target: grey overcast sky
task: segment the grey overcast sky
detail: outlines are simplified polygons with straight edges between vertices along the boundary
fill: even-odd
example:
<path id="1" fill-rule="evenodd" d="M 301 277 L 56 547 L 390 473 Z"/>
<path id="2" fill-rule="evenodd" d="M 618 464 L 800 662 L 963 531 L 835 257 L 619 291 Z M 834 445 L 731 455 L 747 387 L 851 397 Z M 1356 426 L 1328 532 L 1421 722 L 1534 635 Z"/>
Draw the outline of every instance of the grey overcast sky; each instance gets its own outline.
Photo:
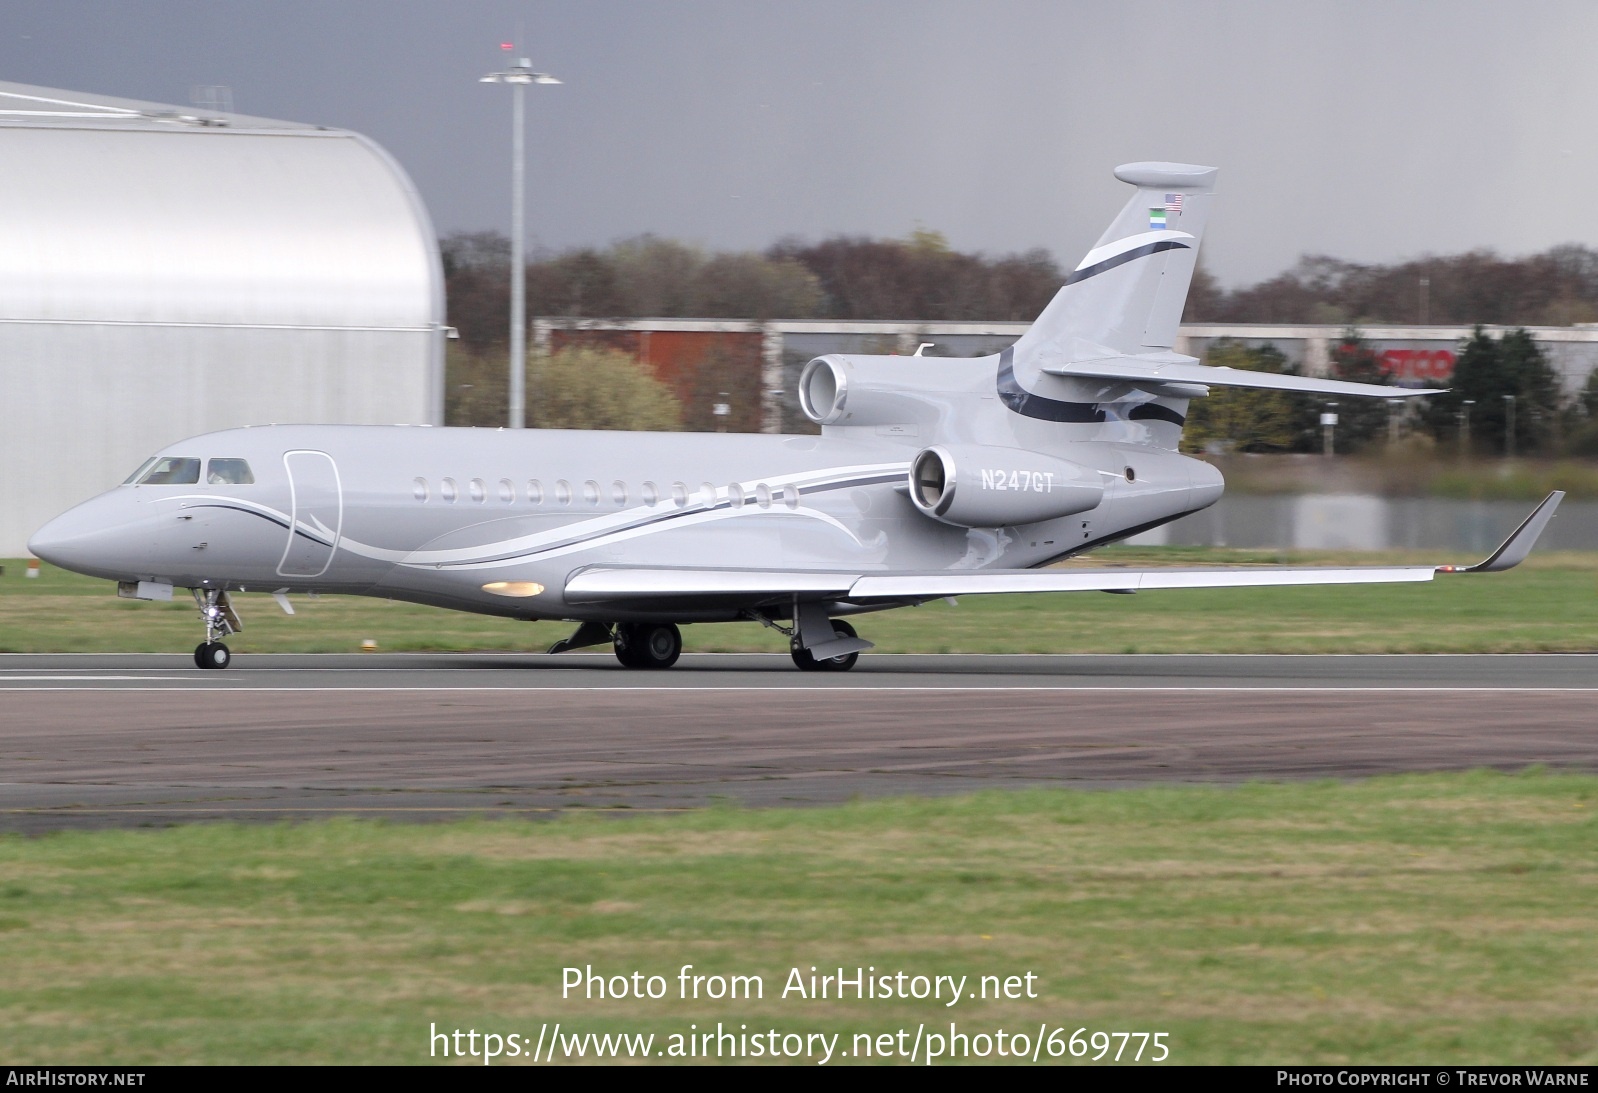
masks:
<path id="1" fill-rule="evenodd" d="M 229 85 L 239 112 L 357 129 L 381 142 L 412 175 L 440 232 L 508 227 L 510 91 L 476 79 L 506 62 L 502 40 L 567 82 L 529 90 L 529 234 L 534 245 L 561 249 L 650 232 L 715 248 L 759 249 L 784 236 L 902 236 L 919 226 L 944 232 L 956 248 L 998 254 L 1042 246 L 1072 266 L 1125 199 L 1112 166 L 1145 158 L 1219 165 L 1221 194 L 1203 260 L 1229 286 L 1268 277 L 1309 252 L 1368 262 L 1485 247 L 1520 255 L 1563 242 L 1598 243 L 1582 181 L 1598 178 L 1597 97 L 1598 2 L 1582 0 L 657 0 L 0 0 L 0 79 L 182 104 L 194 85 Z"/>

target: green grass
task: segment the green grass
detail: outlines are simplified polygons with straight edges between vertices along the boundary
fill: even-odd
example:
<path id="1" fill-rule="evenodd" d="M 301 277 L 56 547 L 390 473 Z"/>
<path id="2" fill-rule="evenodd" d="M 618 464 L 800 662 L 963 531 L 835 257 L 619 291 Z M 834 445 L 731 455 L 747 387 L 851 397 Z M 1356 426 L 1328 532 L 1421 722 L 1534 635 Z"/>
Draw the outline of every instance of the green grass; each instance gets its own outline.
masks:
<path id="1" fill-rule="evenodd" d="M 1042 653 L 1463 652 L 1593 651 L 1598 648 L 1598 553 L 1538 554 L 1509 574 L 1441 578 L 1430 584 L 1315 588 L 1176 590 L 1117 597 L 1096 593 L 962 598 L 954 608 L 941 601 L 914 608 L 862 616 L 855 625 L 884 652 Z M 295 597 L 296 617 L 283 616 L 267 595 L 237 597 L 247 629 L 229 640 L 236 652 L 350 652 L 373 640 L 382 651 L 484 650 L 541 651 L 573 629 L 571 623 L 523 623 L 359 597 Z M 36 581 L 22 578 L 23 564 L 12 561 L 0 579 L 0 651 L 186 651 L 202 638 L 193 605 L 181 594 L 171 605 L 117 600 L 111 583 L 75 576 L 46 565 Z M 1199 564 L 1207 562 L 1294 562 L 1302 564 L 1431 563 L 1454 560 L 1430 554 L 1304 554 L 1174 547 L 1105 550 L 1081 564 Z M 684 641 L 689 651 L 785 651 L 784 638 L 753 624 L 687 626 Z"/>
<path id="2" fill-rule="evenodd" d="M 1362 782 L 1093 792 L 1043 791 L 876 801 L 826 809 L 760 812 L 717 809 L 681 816 L 396 826 L 351 821 L 282 826 L 223 825 L 0 838 L 0 1056 L 12 1063 L 426 1062 L 429 1025 L 530 1034 L 546 1019 L 573 1031 L 685 1031 L 689 1022 L 846 1034 L 958 1023 L 967 1032 L 1055 1027 L 1169 1032 L 1172 1063 L 1591 1063 L 1598 1058 L 1598 940 L 1590 911 L 1598 894 L 1598 778 L 1533 772 L 1389 777 Z M 1037 999 L 964 1001 L 953 1009 L 918 1001 L 802 1001 L 777 997 L 790 967 L 1038 977 Z M 588 965 L 605 974 L 662 974 L 674 996 L 645 1002 L 561 998 L 562 968 Z M 708 974 L 764 976 L 763 1001 L 685 1002 L 674 999 L 680 965 Z"/>

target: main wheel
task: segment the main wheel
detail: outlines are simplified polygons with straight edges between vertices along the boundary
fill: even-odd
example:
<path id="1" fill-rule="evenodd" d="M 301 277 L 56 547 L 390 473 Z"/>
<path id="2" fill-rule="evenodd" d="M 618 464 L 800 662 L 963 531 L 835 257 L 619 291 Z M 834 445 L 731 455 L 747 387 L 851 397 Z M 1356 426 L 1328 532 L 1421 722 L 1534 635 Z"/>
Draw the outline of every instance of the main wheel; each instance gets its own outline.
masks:
<path id="1" fill-rule="evenodd" d="M 858 651 L 831 658 L 819 659 L 803 648 L 796 641 L 791 644 L 791 655 L 797 667 L 804 671 L 846 671 L 855 666 L 859 656 Z M 831 623 L 835 636 L 841 638 L 850 638 L 857 637 L 857 633 L 849 622 L 834 619 Z"/>
<path id="2" fill-rule="evenodd" d="M 678 627 L 673 624 L 644 623 L 640 624 L 618 624 L 613 641 L 617 658 L 626 668 L 663 669 L 671 667 L 681 656 L 682 640 Z"/>
<path id="3" fill-rule="evenodd" d="M 231 652 L 225 644 L 218 642 L 207 642 L 197 646 L 194 652 L 194 659 L 197 667 L 204 669 L 224 669 L 228 667 L 231 661 Z"/>

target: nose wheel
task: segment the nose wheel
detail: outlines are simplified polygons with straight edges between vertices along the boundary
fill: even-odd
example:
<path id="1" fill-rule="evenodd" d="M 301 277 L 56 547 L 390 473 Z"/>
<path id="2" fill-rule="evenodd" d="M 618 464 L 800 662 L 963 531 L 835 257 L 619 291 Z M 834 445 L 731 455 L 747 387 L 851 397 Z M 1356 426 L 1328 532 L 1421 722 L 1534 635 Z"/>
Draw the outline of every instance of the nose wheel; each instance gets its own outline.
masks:
<path id="1" fill-rule="evenodd" d="M 204 669 L 224 669 L 230 664 L 231 656 L 229 648 L 221 642 L 212 642 L 208 641 L 197 646 L 194 653 L 194 659 L 197 667 Z"/>
<path id="2" fill-rule="evenodd" d="M 194 657 L 196 666 L 201 669 L 218 670 L 227 668 L 231 662 L 231 651 L 220 639 L 242 629 L 242 625 L 230 602 L 226 591 L 215 589 L 196 589 L 192 591 L 202 620 L 206 626 L 206 641 L 196 647 Z"/>

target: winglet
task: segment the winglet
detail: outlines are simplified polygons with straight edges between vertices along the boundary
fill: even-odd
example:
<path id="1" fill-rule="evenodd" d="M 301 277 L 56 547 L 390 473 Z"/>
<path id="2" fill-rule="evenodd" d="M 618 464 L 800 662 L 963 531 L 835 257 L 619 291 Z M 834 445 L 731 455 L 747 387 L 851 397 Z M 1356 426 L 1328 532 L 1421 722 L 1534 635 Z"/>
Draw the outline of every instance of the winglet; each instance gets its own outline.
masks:
<path id="1" fill-rule="evenodd" d="M 1507 570 L 1519 564 L 1529 554 L 1565 495 L 1563 491 L 1551 492 L 1492 555 L 1483 562 L 1467 567 L 1443 566 L 1438 568 L 1439 573 L 1457 573 L 1496 572 Z"/>

